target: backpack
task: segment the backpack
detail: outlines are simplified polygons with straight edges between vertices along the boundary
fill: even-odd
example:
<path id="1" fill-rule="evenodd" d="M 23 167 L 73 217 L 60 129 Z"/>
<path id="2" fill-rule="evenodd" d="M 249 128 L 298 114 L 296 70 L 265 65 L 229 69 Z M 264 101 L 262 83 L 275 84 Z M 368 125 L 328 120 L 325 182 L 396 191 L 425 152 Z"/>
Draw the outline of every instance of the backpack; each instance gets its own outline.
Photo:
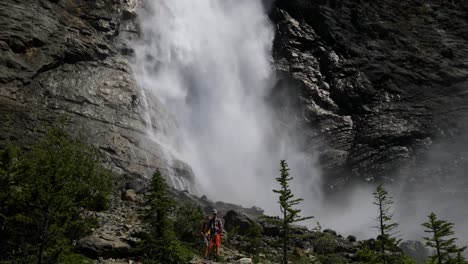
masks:
<path id="1" fill-rule="evenodd" d="M 222 225 L 221 220 L 218 218 L 214 219 L 211 219 L 208 224 L 209 229 L 212 236 L 214 236 L 220 232 Z"/>

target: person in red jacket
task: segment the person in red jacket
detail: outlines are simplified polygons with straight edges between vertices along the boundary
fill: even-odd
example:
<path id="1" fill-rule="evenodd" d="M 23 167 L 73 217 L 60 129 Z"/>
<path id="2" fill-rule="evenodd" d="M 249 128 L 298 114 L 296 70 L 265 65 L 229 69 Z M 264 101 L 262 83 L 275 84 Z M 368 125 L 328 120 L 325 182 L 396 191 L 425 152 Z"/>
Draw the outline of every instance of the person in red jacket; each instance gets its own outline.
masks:
<path id="1" fill-rule="evenodd" d="M 218 210 L 213 209 L 212 213 L 211 218 L 208 224 L 209 228 L 210 236 L 209 251 L 213 251 L 216 260 L 218 258 L 220 247 L 221 249 L 221 242 L 224 230 L 223 229 L 223 224 L 221 219 L 217 217 L 218 212 L 216 211 Z"/>

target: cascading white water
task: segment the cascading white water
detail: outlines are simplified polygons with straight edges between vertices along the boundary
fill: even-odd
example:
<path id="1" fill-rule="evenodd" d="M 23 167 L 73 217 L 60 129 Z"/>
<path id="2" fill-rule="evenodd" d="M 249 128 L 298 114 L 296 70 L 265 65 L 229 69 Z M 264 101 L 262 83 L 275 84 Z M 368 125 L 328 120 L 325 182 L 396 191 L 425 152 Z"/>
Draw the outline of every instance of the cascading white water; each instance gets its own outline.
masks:
<path id="1" fill-rule="evenodd" d="M 167 107 L 178 123 L 178 131 L 170 131 L 153 135 L 156 140 L 167 147 L 173 156 L 186 162 L 192 167 L 195 173 L 197 189 L 212 198 L 249 205 L 257 205 L 269 210 L 276 206 L 272 190 L 276 185 L 274 180 L 278 173 L 280 159 L 287 159 L 290 163 L 301 196 L 312 196 L 310 186 L 318 186 L 318 173 L 313 167 L 313 158 L 297 151 L 295 141 L 278 131 L 273 112 L 265 100 L 273 86 L 274 76 L 271 63 L 271 52 L 274 33 L 273 27 L 260 0 L 147 0 L 139 15 L 140 19 L 141 39 L 135 47 L 136 55 L 135 71 L 137 80 L 146 93 L 151 92 Z M 155 103 L 149 100 L 148 105 Z"/>
<path id="2" fill-rule="evenodd" d="M 186 162 L 194 169 L 198 191 L 214 199 L 262 207 L 272 214 L 278 213 L 275 194 L 270 190 L 277 187 L 274 178 L 278 176 L 279 160 L 286 159 L 291 166 L 291 173 L 295 178 L 293 186 L 297 195 L 304 198 L 303 208 L 306 215 L 313 214 L 326 226 L 367 237 L 376 235 L 370 227 L 375 225 L 373 218 L 377 213 L 372 204 L 372 186 L 360 186 L 342 200 L 346 207 L 329 206 L 320 199 L 320 177 L 315 165 L 316 159 L 300 151 L 300 135 L 292 129 L 284 129 L 284 123 L 280 126 L 272 108 L 265 100 L 273 86 L 274 78 L 271 62 L 271 52 L 273 37 L 273 26 L 268 20 L 261 0 L 146 0 L 139 14 L 141 39 L 135 44 L 136 59 L 134 67 L 135 76 L 146 97 L 147 109 L 159 109 L 160 101 L 175 119 L 178 125 L 163 125 L 167 121 L 148 110 L 149 136 L 167 149 L 166 158 L 170 167 L 172 157 Z M 173 186 L 187 189 L 186 183 L 173 177 Z M 153 131 L 152 119 L 156 121 L 159 130 Z M 422 231 L 407 223 L 408 229 Z M 402 212 L 413 217 L 414 212 Z"/>

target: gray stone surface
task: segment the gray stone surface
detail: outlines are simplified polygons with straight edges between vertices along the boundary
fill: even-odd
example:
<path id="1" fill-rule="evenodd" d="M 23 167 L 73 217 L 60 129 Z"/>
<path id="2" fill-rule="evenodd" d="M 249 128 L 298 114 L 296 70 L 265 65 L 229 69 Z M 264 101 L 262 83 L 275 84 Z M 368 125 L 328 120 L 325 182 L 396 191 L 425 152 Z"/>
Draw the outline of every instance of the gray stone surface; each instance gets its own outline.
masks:
<path id="1" fill-rule="evenodd" d="M 90 257 L 119 257 L 128 256 L 135 232 L 141 231 L 141 225 L 137 216 L 135 204 L 141 198 L 135 194 L 144 190 L 150 176 L 157 167 L 161 168 L 164 175 L 175 175 L 190 181 L 192 176 L 191 167 L 180 161 L 168 162 L 168 156 L 162 147 L 147 137 L 148 125 L 144 115 L 145 109 L 142 94 L 133 76 L 130 61 L 132 52 L 128 44 L 136 35 L 136 28 L 132 20 L 135 16 L 136 0 L 103 0 L 93 1 L 71 0 L 50 1 L 46 0 L 5 0 L 0 3 L 0 148 L 11 142 L 28 149 L 32 144 L 45 135 L 47 127 L 62 126 L 74 136 L 79 137 L 99 149 L 108 168 L 119 176 L 111 209 L 96 214 L 100 225 L 92 234 L 77 243 L 77 248 Z M 152 106 L 153 115 L 152 128 L 155 132 L 175 124 L 161 104 Z M 122 201 L 120 195 L 123 191 L 125 199 L 131 201 Z"/>
<path id="2" fill-rule="evenodd" d="M 306 142 L 319 148 L 321 165 L 324 170 L 327 188 L 342 188 L 354 181 L 391 181 L 397 178 L 404 178 L 422 185 L 420 180 L 453 176 L 450 181 L 466 187 L 468 183 L 462 173 L 456 172 L 466 167 L 466 162 L 454 164 L 453 160 L 466 160 L 467 152 L 465 135 L 467 130 L 468 48 L 468 9 L 466 1 L 400 1 L 396 0 L 374 1 L 341 0 L 317 1 L 292 0 L 277 0 L 270 16 L 277 26 L 274 54 L 279 76 L 276 94 L 280 95 L 278 111 L 286 109 L 292 114 L 286 118 L 296 118 L 302 122 Z M 428 158 L 434 152 L 443 153 L 438 160 Z M 286 94 L 291 98 L 289 105 L 281 102 Z M 434 151 L 437 144 L 443 146 Z M 421 167 L 433 167 L 423 171 Z"/>
<path id="3" fill-rule="evenodd" d="M 112 1 L 108 0 L 93 1 L 65 0 L 56 2 L 44 0 L 24 1 L 7 0 L 0 3 L 0 87 L 0 147 L 11 141 L 27 147 L 43 135 L 47 127 L 59 125 L 59 120 L 65 116 L 67 121 L 64 127 L 73 134 L 96 146 L 104 156 L 109 168 L 121 175 L 131 185 L 144 185 L 145 177 L 149 177 L 156 167 L 161 167 L 165 175 L 174 175 L 182 177 L 189 181 L 192 176 L 190 168 L 182 162 L 178 161 L 169 163 L 162 147 L 147 137 L 147 124 L 144 113 L 145 109 L 142 94 L 133 76 L 128 54 L 132 54 L 128 44 L 136 35 L 136 30 L 133 20 L 137 1 L 133 0 Z M 174 123 L 161 104 L 152 107 L 156 120 L 152 121 L 154 131 L 166 129 Z"/>
<path id="4" fill-rule="evenodd" d="M 415 260 L 422 263 L 428 260 L 430 255 L 430 250 L 424 246 L 426 245 L 420 241 L 419 241 L 407 240 L 409 241 L 405 241 L 401 242 L 399 246 L 402 250 L 405 255 L 409 256 Z"/>
<path id="5" fill-rule="evenodd" d="M 115 195 L 113 197 L 110 209 L 102 212 L 97 212 L 95 216 L 98 222 L 98 227 L 93 230 L 92 234 L 78 241 L 76 247 L 77 251 L 91 258 L 124 258 L 132 256 L 131 250 L 139 240 L 136 236 L 145 228 L 141 222 L 138 208 L 142 208 L 143 196 L 139 194 L 135 194 L 131 200 Z"/>
<path id="6" fill-rule="evenodd" d="M 121 241 L 118 237 L 110 236 L 89 236 L 79 241 L 80 252 L 86 254 L 87 256 L 100 257 L 128 256 L 131 248 L 129 244 Z"/>

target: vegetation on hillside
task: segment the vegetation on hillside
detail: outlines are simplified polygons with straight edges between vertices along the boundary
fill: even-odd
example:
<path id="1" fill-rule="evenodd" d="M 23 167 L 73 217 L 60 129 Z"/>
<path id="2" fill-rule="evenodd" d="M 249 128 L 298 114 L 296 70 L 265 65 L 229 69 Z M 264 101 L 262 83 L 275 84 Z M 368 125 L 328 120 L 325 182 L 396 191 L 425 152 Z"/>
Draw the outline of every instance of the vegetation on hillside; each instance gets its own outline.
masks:
<path id="1" fill-rule="evenodd" d="M 0 151 L 0 263 L 93 263 L 88 259 L 76 253 L 75 246 L 76 242 L 91 233 L 92 228 L 97 226 L 95 212 L 108 209 L 114 179 L 110 172 L 101 166 L 102 162 L 96 149 L 68 136 L 62 129 L 50 129 L 46 137 L 26 151 L 11 145 Z M 392 198 L 383 185 L 379 185 L 373 194 L 377 209 L 378 236 L 374 239 L 358 242 L 353 238 L 344 239 L 329 229 L 322 230 L 321 226 L 313 230 L 297 227 L 297 223 L 313 217 L 301 217 L 301 210 L 296 208 L 303 200 L 295 197 L 290 185 L 292 179 L 286 161 L 281 161 L 280 177 L 275 178 L 281 188 L 273 191 L 279 195 L 278 202 L 282 216 L 247 220 L 249 226 L 239 233 L 240 226 L 232 226 L 228 233 L 226 245 L 237 254 L 251 257 L 254 263 L 332 264 L 349 263 L 374 264 L 412 264 L 417 263 L 403 254 L 399 246 L 397 228 L 399 224 L 392 220 Z M 145 263 L 170 264 L 188 263 L 194 256 L 202 254 L 203 246 L 199 233 L 204 216 L 202 208 L 194 202 L 175 199 L 161 172 L 156 169 L 142 203 L 141 219 L 146 226 L 138 236 L 140 240 L 130 254 L 141 257 Z M 433 264 L 468 264 L 463 254 L 466 247 L 457 247 L 452 223 L 439 219 L 433 212 L 424 226 L 429 236 L 424 237 L 427 246 L 435 250 L 428 263 Z"/>
<path id="2" fill-rule="evenodd" d="M 90 233 L 91 229 L 96 223 L 93 212 L 106 209 L 109 204 L 109 199 L 112 189 L 112 177 L 109 171 L 102 167 L 100 156 L 94 148 L 69 137 L 62 129 L 50 129 L 46 138 L 34 145 L 30 151 L 23 151 L 14 145 L 0 151 L 0 261 L 8 263 L 64 263 L 64 259 L 70 259 L 74 255 L 73 248 L 77 240 Z"/>

